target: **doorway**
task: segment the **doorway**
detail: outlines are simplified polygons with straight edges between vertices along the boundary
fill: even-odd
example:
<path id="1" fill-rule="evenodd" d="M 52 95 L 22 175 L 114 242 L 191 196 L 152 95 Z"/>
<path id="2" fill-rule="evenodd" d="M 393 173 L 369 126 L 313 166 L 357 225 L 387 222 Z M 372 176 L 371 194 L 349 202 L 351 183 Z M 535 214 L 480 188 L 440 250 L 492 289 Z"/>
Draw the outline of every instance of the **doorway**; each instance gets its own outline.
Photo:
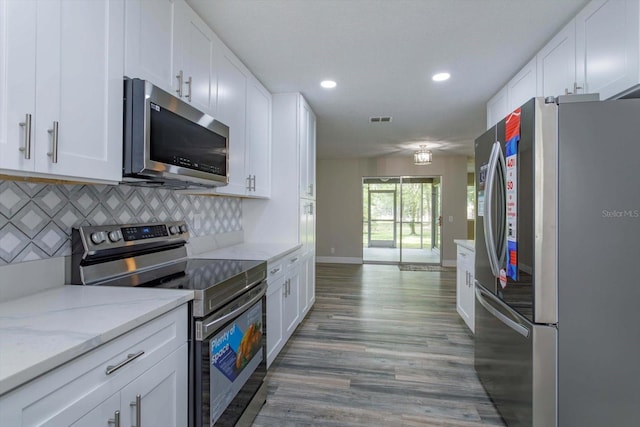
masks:
<path id="1" fill-rule="evenodd" d="M 441 264 L 440 248 L 441 244 L 441 180 L 440 176 L 430 177 L 398 177 L 363 177 L 363 263 L 386 263 L 395 264 L 402 263 Z"/>

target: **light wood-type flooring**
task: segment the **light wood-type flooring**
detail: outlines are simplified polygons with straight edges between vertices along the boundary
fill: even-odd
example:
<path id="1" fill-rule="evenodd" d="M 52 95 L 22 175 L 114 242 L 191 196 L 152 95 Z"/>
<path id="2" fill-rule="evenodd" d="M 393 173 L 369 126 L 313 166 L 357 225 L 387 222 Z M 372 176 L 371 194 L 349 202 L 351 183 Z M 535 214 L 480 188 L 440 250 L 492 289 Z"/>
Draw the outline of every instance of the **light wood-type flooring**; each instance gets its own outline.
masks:
<path id="1" fill-rule="evenodd" d="M 431 272 L 399 271 L 398 266 L 317 264 L 316 303 L 268 371 L 269 388 L 267 401 L 255 421 L 255 426 L 505 426 L 480 384 L 473 367 L 473 337 L 456 312 L 455 272 Z"/>

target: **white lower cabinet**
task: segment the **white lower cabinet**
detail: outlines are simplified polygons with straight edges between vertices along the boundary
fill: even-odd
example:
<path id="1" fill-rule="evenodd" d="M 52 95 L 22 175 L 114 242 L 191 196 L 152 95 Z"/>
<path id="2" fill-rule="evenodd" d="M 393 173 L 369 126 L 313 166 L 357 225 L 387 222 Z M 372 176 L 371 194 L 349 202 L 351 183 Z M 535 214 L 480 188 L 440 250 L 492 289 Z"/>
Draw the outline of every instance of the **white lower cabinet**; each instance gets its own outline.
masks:
<path id="1" fill-rule="evenodd" d="M 303 286 L 301 282 L 301 257 L 298 250 L 282 258 L 269 262 L 268 269 L 267 312 L 267 367 L 270 366 L 293 333 L 303 317 L 300 304 L 300 293 Z"/>
<path id="2" fill-rule="evenodd" d="M 123 427 L 152 425 L 159 426 L 185 426 L 188 421 L 188 311 L 186 304 L 147 323 L 36 379 L 0 397 L 0 410 L 2 426 L 119 426 Z"/>
<path id="3" fill-rule="evenodd" d="M 474 332 L 475 300 L 474 270 L 475 260 L 475 255 L 473 251 L 458 244 L 457 255 L 457 281 L 456 304 L 458 312 L 472 332 Z"/>

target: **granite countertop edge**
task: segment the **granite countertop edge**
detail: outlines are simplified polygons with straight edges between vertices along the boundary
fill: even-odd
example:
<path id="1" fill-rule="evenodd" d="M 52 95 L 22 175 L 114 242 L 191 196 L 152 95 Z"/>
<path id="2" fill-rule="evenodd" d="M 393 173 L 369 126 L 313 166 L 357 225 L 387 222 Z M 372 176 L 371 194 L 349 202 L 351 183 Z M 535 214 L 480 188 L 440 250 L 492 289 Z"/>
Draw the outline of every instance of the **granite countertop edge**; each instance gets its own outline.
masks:
<path id="1" fill-rule="evenodd" d="M 37 294 L 0 303 L 0 395 L 7 393 L 124 334 L 192 300 L 193 291 L 81 286 L 66 285 Z M 81 318 L 81 322 L 77 321 L 76 317 Z"/>
<path id="2" fill-rule="evenodd" d="M 256 243 L 244 242 L 238 244 L 193 255 L 192 258 L 221 259 L 229 259 L 254 260 L 271 262 L 297 250 L 303 246 L 298 243 Z"/>
<path id="3" fill-rule="evenodd" d="M 458 245 L 468 249 L 472 251 L 475 251 L 475 241 L 473 240 L 456 239 L 455 238 L 454 243 Z"/>

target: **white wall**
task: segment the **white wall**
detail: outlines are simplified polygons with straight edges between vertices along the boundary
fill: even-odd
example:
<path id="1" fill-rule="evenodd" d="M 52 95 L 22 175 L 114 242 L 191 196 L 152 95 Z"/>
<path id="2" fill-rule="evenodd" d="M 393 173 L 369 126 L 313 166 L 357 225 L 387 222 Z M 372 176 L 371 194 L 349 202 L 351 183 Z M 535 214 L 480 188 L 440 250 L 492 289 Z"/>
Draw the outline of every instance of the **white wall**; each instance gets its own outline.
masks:
<path id="1" fill-rule="evenodd" d="M 412 157 L 393 157 L 346 159 L 317 159 L 317 242 L 316 251 L 318 257 L 339 257 L 349 259 L 362 259 L 362 176 L 442 176 L 442 247 L 443 261 L 447 264 L 456 263 L 456 249 L 453 239 L 467 239 L 466 198 L 467 174 L 467 156 L 436 156 L 430 166 L 414 166 Z M 448 222 L 448 216 L 453 216 L 453 222 Z M 330 248 L 335 248 L 335 253 L 331 255 Z"/>

